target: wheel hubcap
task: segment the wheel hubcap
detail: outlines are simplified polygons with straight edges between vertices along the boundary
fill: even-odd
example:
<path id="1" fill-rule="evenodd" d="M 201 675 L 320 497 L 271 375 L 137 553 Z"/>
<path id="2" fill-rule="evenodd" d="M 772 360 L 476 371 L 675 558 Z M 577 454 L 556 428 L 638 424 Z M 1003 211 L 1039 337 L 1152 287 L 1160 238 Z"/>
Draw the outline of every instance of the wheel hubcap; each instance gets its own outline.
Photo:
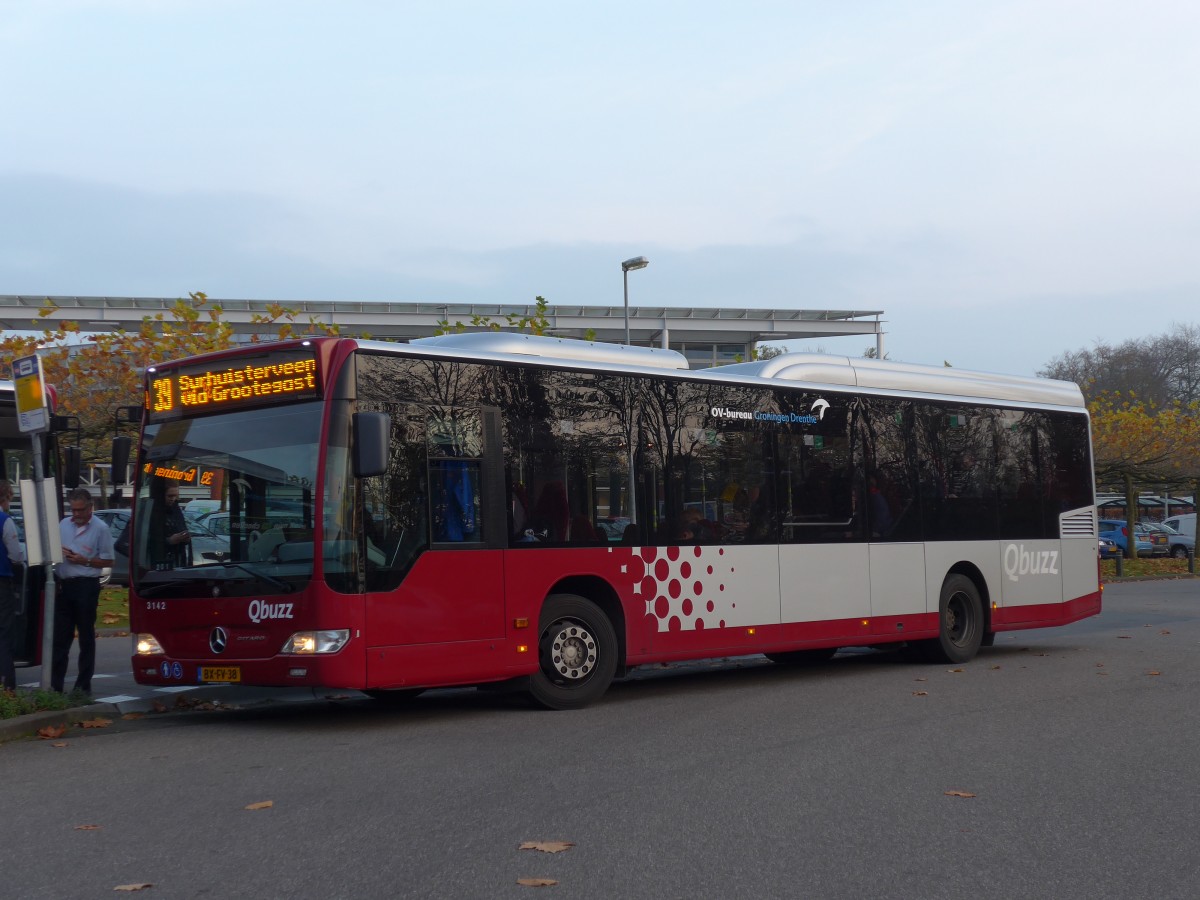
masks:
<path id="1" fill-rule="evenodd" d="M 946 612 L 946 633 L 955 645 L 962 645 L 966 643 L 971 633 L 973 627 L 969 611 L 969 604 L 964 594 L 956 593 L 948 600 Z"/>
<path id="2" fill-rule="evenodd" d="M 569 681 L 579 681 L 585 679 L 593 670 L 596 664 L 598 649 L 594 637 L 584 624 L 570 620 L 555 622 L 547 631 L 547 650 L 545 663 L 556 675 Z"/>

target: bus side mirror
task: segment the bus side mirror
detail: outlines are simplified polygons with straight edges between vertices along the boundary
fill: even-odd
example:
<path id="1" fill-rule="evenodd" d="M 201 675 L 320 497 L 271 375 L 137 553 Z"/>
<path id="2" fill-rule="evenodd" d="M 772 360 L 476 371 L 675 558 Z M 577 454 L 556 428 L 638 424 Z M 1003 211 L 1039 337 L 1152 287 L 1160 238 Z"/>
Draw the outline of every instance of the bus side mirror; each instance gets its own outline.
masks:
<path id="1" fill-rule="evenodd" d="M 64 485 L 68 488 L 73 489 L 79 487 L 81 479 L 81 451 L 79 447 L 65 447 L 62 452 L 64 469 L 63 476 Z"/>
<path id="2" fill-rule="evenodd" d="M 358 412 L 352 416 L 353 457 L 352 455 L 353 475 L 361 478 L 381 475 L 387 472 L 390 453 L 391 422 L 389 414 L 377 412 Z"/>
<path id="3" fill-rule="evenodd" d="M 131 449 L 131 439 L 127 436 L 118 436 L 113 438 L 111 460 L 111 478 L 114 488 L 124 483 Z"/>

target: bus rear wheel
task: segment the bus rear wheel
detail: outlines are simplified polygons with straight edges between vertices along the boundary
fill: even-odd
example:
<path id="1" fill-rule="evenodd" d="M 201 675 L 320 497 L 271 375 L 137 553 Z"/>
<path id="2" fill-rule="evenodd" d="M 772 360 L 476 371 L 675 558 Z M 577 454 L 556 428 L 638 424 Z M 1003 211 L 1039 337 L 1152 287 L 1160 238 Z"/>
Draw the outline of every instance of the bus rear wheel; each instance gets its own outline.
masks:
<path id="1" fill-rule="evenodd" d="M 555 594 L 546 599 L 540 616 L 539 641 L 539 669 L 530 678 L 530 693 L 534 700 L 544 708 L 557 710 L 578 709 L 598 699 L 605 693 L 616 672 L 618 642 L 612 624 L 600 609 L 590 601 L 574 594 Z"/>
<path id="2" fill-rule="evenodd" d="M 983 639 L 984 621 L 982 602 L 977 588 L 971 579 L 962 574 L 951 574 L 945 580 L 941 590 L 939 604 L 939 637 L 922 643 L 921 650 L 928 660 L 941 663 L 965 663 L 976 655 Z"/>

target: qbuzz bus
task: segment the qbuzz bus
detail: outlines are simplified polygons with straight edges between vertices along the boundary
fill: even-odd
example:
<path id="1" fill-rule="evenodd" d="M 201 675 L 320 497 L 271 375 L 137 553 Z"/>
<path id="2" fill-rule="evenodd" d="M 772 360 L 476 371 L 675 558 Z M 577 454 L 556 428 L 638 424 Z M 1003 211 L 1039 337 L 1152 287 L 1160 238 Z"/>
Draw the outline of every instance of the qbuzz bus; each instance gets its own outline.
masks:
<path id="1" fill-rule="evenodd" d="M 931 659 L 964 663 L 1001 631 L 1067 624 L 1101 611 L 1089 417 L 1074 383 L 800 353 L 691 372 L 677 352 L 508 333 L 474 333 L 392 344 L 334 337 L 256 345 L 152 367 L 146 374 L 133 535 L 131 606 L 134 674 L 144 685 L 227 683 L 360 689 L 380 698 L 401 698 L 434 687 L 472 685 L 525 690 L 545 708 L 576 708 L 595 700 L 630 669 L 647 663 L 761 653 L 779 664 L 825 659 L 844 647 L 912 644 Z M 163 543 L 163 496 L 171 484 L 207 487 L 229 515 L 229 549 L 180 563 Z"/>

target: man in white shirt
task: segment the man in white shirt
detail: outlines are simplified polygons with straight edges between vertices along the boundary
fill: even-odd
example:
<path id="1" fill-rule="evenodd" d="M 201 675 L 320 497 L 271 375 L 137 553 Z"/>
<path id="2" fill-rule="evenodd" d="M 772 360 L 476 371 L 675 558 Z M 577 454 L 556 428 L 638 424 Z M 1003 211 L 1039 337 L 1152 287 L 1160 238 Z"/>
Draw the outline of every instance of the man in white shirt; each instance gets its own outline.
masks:
<path id="1" fill-rule="evenodd" d="M 16 690 L 15 664 L 12 649 L 18 600 L 15 564 L 23 563 L 25 559 L 15 522 L 7 513 L 14 493 L 10 481 L 0 479 L 0 560 L 0 689 Z"/>
<path id="2" fill-rule="evenodd" d="M 68 493 L 70 516 L 60 523 L 64 562 L 55 566 L 55 576 L 58 581 L 58 590 L 55 602 L 51 685 L 54 690 L 62 692 L 74 634 L 78 631 L 79 645 L 78 672 L 74 689 L 90 695 L 95 662 L 95 626 L 100 588 L 101 569 L 112 565 L 114 557 L 113 538 L 108 525 L 93 516 L 93 502 L 90 494 L 85 488 L 77 488 Z"/>

